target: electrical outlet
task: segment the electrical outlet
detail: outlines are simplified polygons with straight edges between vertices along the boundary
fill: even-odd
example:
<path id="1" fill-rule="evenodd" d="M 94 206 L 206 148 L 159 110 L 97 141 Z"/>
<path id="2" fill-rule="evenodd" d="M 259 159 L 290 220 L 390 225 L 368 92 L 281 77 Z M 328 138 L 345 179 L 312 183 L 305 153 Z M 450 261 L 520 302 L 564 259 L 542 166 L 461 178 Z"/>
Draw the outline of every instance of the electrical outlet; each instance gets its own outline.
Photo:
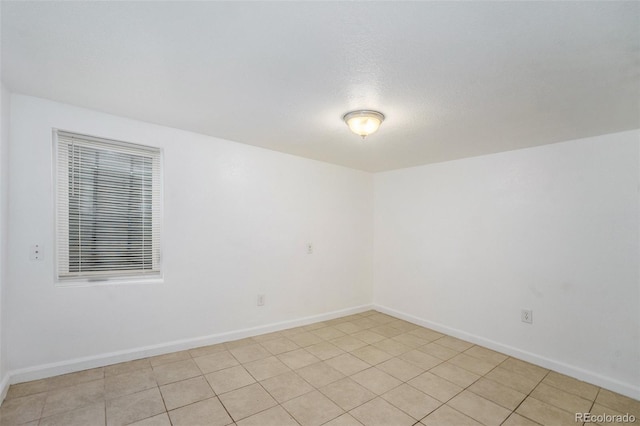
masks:
<path id="1" fill-rule="evenodd" d="M 307 254 L 313 254 L 313 245 L 310 241 L 308 244 L 307 242 Z"/>
<path id="2" fill-rule="evenodd" d="M 264 306 L 265 302 L 265 295 L 263 294 L 259 294 L 257 297 L 257 306 Z"/>
<path id="3" fill-rule="evenodd" d="M 532 310 L 527 310 L 523 309 L 521 312 L 521 321 L 525 323 L 532 324 L 533 320 L 533 314 Z"/>

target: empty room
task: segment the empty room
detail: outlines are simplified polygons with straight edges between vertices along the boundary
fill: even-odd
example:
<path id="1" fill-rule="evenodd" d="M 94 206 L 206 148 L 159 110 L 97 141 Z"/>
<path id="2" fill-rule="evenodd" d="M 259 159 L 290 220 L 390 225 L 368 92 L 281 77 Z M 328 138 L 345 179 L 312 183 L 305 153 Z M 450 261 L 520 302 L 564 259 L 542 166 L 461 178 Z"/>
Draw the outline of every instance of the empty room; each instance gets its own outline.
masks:
<path id="1" fill-rule="evenodd" d="M 407 426 L 640 424 L 640 1 L 377 2 L 373 1 L 0 1 L 0 426 Z"/>

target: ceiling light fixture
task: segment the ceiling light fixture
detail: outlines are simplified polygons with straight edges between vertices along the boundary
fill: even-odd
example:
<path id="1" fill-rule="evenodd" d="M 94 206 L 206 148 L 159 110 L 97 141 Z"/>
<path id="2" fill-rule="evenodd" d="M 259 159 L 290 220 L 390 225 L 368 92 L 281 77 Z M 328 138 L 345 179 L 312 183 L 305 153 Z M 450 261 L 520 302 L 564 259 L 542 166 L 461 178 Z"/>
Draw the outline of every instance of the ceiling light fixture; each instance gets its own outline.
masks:
<path id="1" fill-rule="evenodd" d="M 382 113 L 371 110 L 358 110 L 347 113 L 343 117 L 343 119 L 354 134 L 360 135 L 363 139 L 369 135 L 377 131 L 381 123 L 384 121 L 385 117 Z"/>

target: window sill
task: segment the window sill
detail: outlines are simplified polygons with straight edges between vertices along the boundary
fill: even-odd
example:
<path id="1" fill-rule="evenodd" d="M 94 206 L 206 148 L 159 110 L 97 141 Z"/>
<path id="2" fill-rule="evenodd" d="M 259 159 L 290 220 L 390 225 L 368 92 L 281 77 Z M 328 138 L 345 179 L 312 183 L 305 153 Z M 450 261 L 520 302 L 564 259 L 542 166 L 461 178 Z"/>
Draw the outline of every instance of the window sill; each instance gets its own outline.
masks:
<path id="1" fill-rule="evenodd" d="M 160 276 L 161 277 L 137 278 L 132 277 L 126 278 L 118 278 L 94 280 L 83 279 L 71 280 L 57 280 L 54 287 L 65 288 L 88 287 L 121 286 L 122 285 L 151 285 L 164 284 L 164 277 Z"/>

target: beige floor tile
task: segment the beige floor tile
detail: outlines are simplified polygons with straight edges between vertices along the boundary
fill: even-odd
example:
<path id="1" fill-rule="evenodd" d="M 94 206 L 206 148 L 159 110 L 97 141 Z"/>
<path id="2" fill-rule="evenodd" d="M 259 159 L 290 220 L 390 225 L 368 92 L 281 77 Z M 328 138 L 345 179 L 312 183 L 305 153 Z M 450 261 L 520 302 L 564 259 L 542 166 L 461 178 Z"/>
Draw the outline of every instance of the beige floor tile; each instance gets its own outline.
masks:
<path id="1" fill-rule="evenodd" d="M 421 421 L 421 424 L 428 426 L 481 426 L 482 424 L 461 413 L 446 405 L 443 405 Z"/>
<path id="2" fill-rule="evenodd" d="M 377 342 L 371 345 L 386 352 L 394 356 L 399 356 L 405 353 L 413 350 L 413 349 L 405 345 L 391 339 L 387 338 L 387 339 Z"/>
<path id="3" fill-rule="evenodd" d="M 471 348 L 467 349 L 464 353 L 475 358 L 481 359 L 495 364 L 495 366 L 506 360 L 508 356 L 480 346 L 472 346 Z"/>
<path id="4" fill-rule="evenodd" d="M 148 359 L 153 367 L 159 366 L 163 364 L 171 363 L 190 359 L 191 357 L 188 351 L 181 351 L 155 356 L 148 358 Z"/>
<path id="5" fill-rule="evenodd" d="M 459 352 L 436 343 L 430 343 L 421 347 L 417 348 L 417 350 L 428 354 L 445 361 L 450 359 L 459 354 Z"/>
<path id="6" fill-rule="evenodd" d="M 502 425 L 503 426 L 538 426 L 539 424 L 516 413 L 512 413 Z"/>
<path id="7" fill-rule="evenodd" d="M 289 337 L 289 339 L 295 343 L 299 346 L 304 348 L 305 347 L 311 346 L 315 344 L 323 342 L 324 340 L 316 335 L 309 332 L 304 332 Z"/>
<path id="8" fill-rule="evenodd" d="M 227 350 L 224 343 L 220 343 L 212 345 L 200 347 L 189 350 L 189 353 L 192 358 L 195 358 L 222 352 Z"/>
<path id="9" fill-rule="evenodd" d="M 158 387 L 133 394 L 124 396 L 107 401 L 106 407 L 107 426 L 120 426 L 129 424 L 165 412 L 165 407 Z"/>
<path id="10" fill-rule="evenodd" d="M 361 386 L 350 378 L 344 378 L 319 389 L 323 394 L 329 398 L 339 406 L 346 411 L 350 410 L 376 397 L 374 393 Z"/>
<path id="11" fill-rule="evenodd" d="M 162 385 L 202 375 L 201 371 L 192 359 L 181 361 L 161 365 L 153 368 L 158 385 Z"/>
<path id="12" fill-rule="evenodd" d="M 412 350 L 401 355 L 400 354 L 400 358 L 417 366 L 426 370 L 428 370 L 442 363 L 442 360 L 417 350 Z"/>
<path id="13" fill-rule="evenodd" d="M 426 424 L 502 424 L 506 426 L 542 424 L 575 424 L 575 412 L 618 414 L 630 413 L 640 418 L 640 402 L 543 368 L 381 313 L 372 311 L 249 338 L 131 361 L 11 386 L 0 409 L 0 424 L 85 426 L 130 424 L 139 426 L 198 425 L 202 424 L 225 425 L 233 423 L 233 416 L 242 425 L 295 425 L 294 417 L 304 425 L 322 422 L 333 426 L 381 424 L 400 413 Z M 294 416 L 278 405 L 278 401 L 299 410 Z M 236 413 L 230 418 L 223 404 Z"/>
<path id="14" fill-rule="evenodd" d="M 346 352 L 334 345 L 326 341 L 304 348 L 309 352 L 318 358 L 322 360 L 326 360 L 332 358 Z"/>
<path id="15" fill-rule="evenodd" d="M 547 426 L 576 425 L 574 413 L 570 413 L 528 396 L 523 403 L 517 408 L 516 413 L 521 415 L 542 425 Z"/>
<path id="16" fill-rule="evenodd" d="M 104 367 L 105 378 L 112 376 L 128 373 L 139 370 L 144 369 L 149 369 L 152 367 L 149 359 L 146 358 L 142 359 L 134 360 L 111 365 Z"/>
<path id="17" fill-rule="evenodd" d="M 167 410 L 172 410 L 196 402 L 210 398 L 215 396 L 213 391 L 204 377 L 201 376 L 161 386 L 160 389 Z"/>
<path id="18" fill-rule="evenodd" d="M 227 350 L 229 350 L 252 345 L 257 344 L 257 342 L 251 337 L 247 337 L 249 338 L 245 338 L 232 341 L 226 342 L 224 344 Z"/>
<path id="19" fill-rule="evenodd" d="M 596 398 L 596 403 L 606 407 L 612 408 L 623 414 L 627 413 L 632 414 L 637 418 L 640 419 L 640 401 L 632 399 L 605 389 L 601 389 Z"/>
<path id="20" fill-rule="evenodd" d="M 381 363 L 376 366 L 376 367 L 381 370 L 404 382 L 405 382 L 423 373 L 425 370 L 399 358 L 393 358 Z"/>
<path id="21" fill-rule="evenodd" d="M 327 326 L 335 327 L 334 326 L 345 322 L 349 322 L 349 319 L 345 317 L 338 317 L 340 318 L 335 318 L 328 320 L 327 320 L 324 322 L 328 325 Z"/>
<path id="22" fill-rule="evenodd" d="M 430 372 L 460 386 L 465 387 L 470 386 L 474 382 L 480 378 L 480 376 L 450 363 L 449 362 L 445 362 L 431 369 Z"/>
<path id="23" fill-rule="evenodd" d="M 292 371 L 261 381 L 261 384 L 273 398 L 280 403 L 282 403 L 314 390 L 314 388 L 293 371 Z"/>
<path id="24" fill-rule="evenodd" d="M 362 426 L 362 424 L 349 414 L 346 413 L 324 424 L 324 426 Z"/>
<path id="25" fill-rule="evenodd" d="M 541 382 L 546 384 L 589 400 L 594 401 L 598 393 L 598 387 L 588 383 L 551 371 Z"/>
<path id="26" fill-rule="evenodd" d="M 355 324 L 359 326 L 363 329 L 369 329 L 378 325 L 378 324 L 374 322 L 366 317 L 365 317 L 352 321 Z"/>
<path id="27" fill-rule="evenodd" d="M 349 376 L 366 369 L 371 367 L 371 365 L 356 357 L 350 354 L 344 354 L 330 359 L 324 362 L 345 375 Z"/>
<path id="28" fill-rule="evenodd" d="M 444 379 L 429 372 L 426 372 L 407 382 L 411 385 L 442 402 L 446 402 L 463 390 L 463 388 Z"/>
<path id="29" fill-rule="evenodd" d="M 27 423 L 23 423 L 18 426 L 38 426 L 39 422 L 39 420 L 35 420 Z M 1 416 L 0 418 L 0 425 L 4 426 L 7 424 L 1 422 Z M 13 424 L 9 424 L 8 426 L 14 426 Z"/>
<path id="30" fill-rule="evenodd" d="M 351 322 L 346 322 L 335 325 L 334 327 L 339 330 L 347 334 L 353 334 L 359 331 L 363 330 L 364 329 L 360 326 Z"/>
<path id="31" fill-rule="evenodd" d="M 132 423 L 127 426 L 172 426 L 169 418 L 168 413 L 163 413 Z"/>
<path id="32" fill-rule="evenodd" d="M 510 388 L 506 386 L 483 377 L 471 385 L 468 390 L 497 404 L 510 410 L 514 410 L 525 398 L 527 395 Z"/>
<path id="33" fill-rule="evenodd" d="M 403 334 L 403 332 L 397 329 L 387 325 L 379 325 L 368 330 L 370 330 L 370 331 L 383 336 L 387 338 L 391 338 Z"/>
<path id="34" fill-rule="evenodd" d="M 447 404 L 458 411 L 486 425 L 499 425 L 511 414 L 511 410 L 508 410 L 494 403 L 471 392 L 465 390 L 450 400 Z"/>
<path id="35" fill-rule="evenodd" d="M 296 371 L 301 377 L 313 386 L 317 388 L 321 387 L 345 377 L 342 373 L 336 370 L 324 362 L 320 362 L 302 368 Z"/>
<path id="36" fill-rule="evenodd" d="M 276 355 L 287 352 L 289 352 L 300 348 L 296 343 L 286 338 L 282 337 L 276 339 L 264 342 L 261 343 L 263 347 L 267 349 L 271 354 Z"/>
<path id="37" fill-rule="evenodd" d="M 420 420 L 443 404 L 435 399 L 407 384 L 403 384 L 382 395 L 384 399 L 396 407 L 408 414 L 416 420 Z"/>
<path id="38" fill-rule="evenodd" d="M 593 402 L 578 396 L 561 390 L 543 383 L 540 383 L 532 392 L 530 395 L 540 401 L 545 402 L 559 408 L 572 413 L 581 412 L 588 412 Z"/>
<path id="39" fill-rule="evenodd" d="M 22 397 L 44 392 L 50 390 L 49 385 L 48 379 L 43 379 L 16 384 L 11 384 L 7 393 L 6 400 L 15 398 Z"/>
<path id="40" fill-rule="evenodd" d="M 256 383 L 224 394 L 219 396 L 220 400 L 233 419 L 237 421 L 277 405 L 277 402 L 264 390 L 262 386 Z"/>
<path id="41" fill-rule="evenodd" d="M 500 365 L 485 375 L 485 377 L 492 380 L 523 393 L 528 394 L 534 389 L 537 384 L 537 382 L 520 375 L 504 369 Z"/>
<path id="42" fill-rule="evenodd" d="M 370 426 L 387 426 L 391 425 L 398 426 L 410 426 L 416 423 L 414 419 L 388 402 L 383 399 L 378 397 L 352 410 L 350 414 L 359 421 L 365 425 Z"/>
<path id="43" fill-rule="evenodd" d="M 255 379 L 241 366 L 233 367 L 221 370 L 205 375 L 205 377 L 216 394 L 220 394 L 235 390 L 253 383 L 255 383 Z"/>
<path id="44" fill-rule="evenodd" d="M 105 377 L 105 398 L 110 399 L 152 388 L 157 386 L 157 384 L 153 370 L 149 366 L 149 368 L 128 372 L 118 375 Z"/>
<path id="45" fill-rule="evenodd" d="M 293 351 L 284 353 L 277 356 L 280 361 L 281 361 L 290 368 L 295 370 L 317 362 L 322 361 L 320 359 L 304 349 L 299 349 Z"/>
<path id="46" fill-rule="evenodd" d="M 231 353 L 225 350 L 225 351 L 215 353 L 199 357 L 193 359 L 199 368 L 201 372 L 205 374 L 220 370 L 239 365 L 239 363 Z"/>
<path id="47" fill-rule="evenodd" d="M 324 322 L 316 322 L 318 323 L 313 323 L 303 327 L 304 331 L 312 331 L 317 330 L 321 328 L 324 328 L 328 326 L 329 325 Z"/>
<path id="48" fill-rule="evenodd" d="M 591 415 L 597 418 L 599 416 L 619 416 L 632 415 L 631 413 L 621 412 L 601 405 L 595 402 L 590 411 Z M 618 425 L 622 422 L 615 422 L 616 419 L 612 418 L 609 420 L 605 418 L 600 419 L 596 419 L 600 422 L 595 424 L 600 425 Z M 587 425 L 592 423 L 584 423 Z M 592 420 L 593 422 L 597 420 Z M 638 422 L 636 419 L 636 423 Z M 584 418 L 584 412 L 583 415 Z"/>
<path id="49" fill-rule="evenodd" d="M 47 417 L 41 419 L 39 424 L 43 426 L 103 426 L 106 424 L 105 413 L 105 401 L 101 401 L 85 407 L 70 411 Z"/>
<path id="50" fill-rule="evenodd" d="M 407 333 L 414 330 L 420 329 L 421 327 L 412 323 L 403 320 L 397 319 L 396 320 L 389 322 L 387 325 L 391 326 L 405 333 Z"/>
<path id="51" fill-rule="evenodd" d="M 524 361 L 512 358 L 508 358 L 508 359 L 501 363 L 500 367 L 510 371 L 514 372 L 537 382 L 539 382 L 548 374 L 549 370 L 543 368 L 529 363 Z"/>
<path id="52" fill-rule="evenodd" d="M 423 339 L 430 342 L 434 341 L 444 336 L 444 335 L 433 330 L 426 328 L 420 327 L 416 329 L 409 332 L 409 334 L 414 335 Z"/>
<path id="53" fill-rule="evenodd" d="M 48 382 L 49 389 L 52 390 L 57 388 L 71 386 L 97 380 L 104 378 L 104 368 L 101 367 L 63 375 L 53 377 L 46 379 Z"/>
<path id="54" fill-rule="evenodd" d="M 330 342 L 341 349 L 347 352 L 349 352 L 365 346 L 368 345 L 364 342 L 351 336 L 343 336 L 335 339 L 331 339 Z"/>
<path id="55" fill-rule="evenodd" d="M 363 330 L 356 333 L 352 334 L 352 336 L 370 345 L 375 343 L 386 339 L 386 337 L 368 330 Z"/>
<path id="56" fill-rule="evenodd" d="M 295 335 L 305 332 L 307 332 L 305 326 L 299 326 L 301 327 L 296 327 L 283 330 L 280 331 L 280 334 L 284 337 L 290 338 Z"/>
<path id="57" fill-rule="evenodd" d="M 392 340 L 397 341 L 406 345 L 414 349 L 426 345 L 428 341 L 416 336 L 411 334 L 407 333 L 392 337 Z"/>
<path id="58" fill-rule="evenodd" d="M 329 340 L 337 338 L 346 336 L 346 334 L 341 331 L 336 329 L 333 327 L 324 327 L 326 328 L 322 328 L 312 331 L 312 333 L 321 338 L 327 340 Z"/>
<path id="59" fill-rule="evenodd" d="M 40 418 L 45 402 L 47 396 L 46 392 L 37 394 L 20 397 L 5 401 L 0 408 L 0 424 L 7 425 L 19 424 L 29 422 Z"/>
<path id="60" fill-rule="evenodd" d="M 445 336 L 438 339 L 434 341 L 443 346 L 456 350 L 460 352 L 464 351 L 472 347 L 473 345 L 472 343 L 459 339 L 449 336 Z"/>
<path id="61" fill-rule="evenodd" d="M 291 370 L 275 356 L 272 356 L 267 358 L 247 363 L 243 365 L 248 372 L 258 381 L 261 381 L 284 373 Z"/>
<path id="62" fill-rule="evenodd" d="M 443 346 L 461 352 L 465 351 L 473 346 L 473 343 L 468 342 L 464 340 L 458 339 L 454 337 L 450 336 L 443 335 L 443 337 L 433 341 L 441 346 Z"/>
<path id="63" fill-rule="evenodd" d="M 216 397 L 185 406 L 169 412 L 169 416 L 173 426 L 224 426 L 234 423 L 223 406 Z"/>
<path id="64" fill-rule="evenodd" d="M 462 368 L 466 370 L 479 375 L 483 375 L 495 368 L 497 364 L 487 361 L 472 357 L 463 353 L 460 353 L 447 361 L 452 364 Z"/>
<path id="65" fill-rule="evenodd" d="M 379 324 L 387 324 L 394 321 L 398 320 L 398 319 L 389 315 L 380 312 L 376 312 L 373 314 L 368 316 L 368 320 L 369 319 Z"/>
<path id="66" fill-rule="evenodd" d="M 42 411 L 42 416 L 45 417 L 83 407 L 103 400 L 105 396 L 104 391 L 104 379 L 103 379 L 62 388 L 58 388 L 52 391 L 48 392 L 45 405 Z"/>
<path id="67" fill-rule="evenodd" d="M 401 384 L 402 382 L 390 375 L 374 367 L 373 367 L 351 376 L 354 381 L 378 395 L 385 393 Z"/>
<path id="68" fill-rule="evenodd" d="M 301 426 L 317 426 L 327 422 L 343 414 L 343 410 L 329 399 L 318 391 L 313 391 L 286 402 L 282 405 L 294 418 Z"/>
<path id="69" fill-rule="evenodd" d="M 266 358 L 272 356 L 272 354 L 259 344 L 253 344 L 251 345 L 243 346 L 230 349 L 231 354 L 242 364 Z"/>
<path id="70" fill-rule="evenodd" d="M 362 313 L 356 313 L 343 317 L 343 318 L 348 321 L 353 321 L 362 318 Z"/>
<path id="71" fill-rule="evenodd" d="M 238 426 L 298 426 L 298 424 L 289 413 L 288 413 L 280 406 L 276 406 L 242 420 L 237 423 Z"/>
<path id="72" fill-rule="evenodd" d="M 256 336 L 253 336 L 252 339 L 258 343 L 261 343 L 281 338 L 285 338 L 287 336 L 283 336 L 282 333 L 277 331 Z"/>
<path id="73" fill-rule="evenodd" d="M 393 356 L 371 345 L 368 345 L 353 351 L 352 350 L 352 354 L 370 365 L 374 365 L 379 364 L 392 358 Z"/>

